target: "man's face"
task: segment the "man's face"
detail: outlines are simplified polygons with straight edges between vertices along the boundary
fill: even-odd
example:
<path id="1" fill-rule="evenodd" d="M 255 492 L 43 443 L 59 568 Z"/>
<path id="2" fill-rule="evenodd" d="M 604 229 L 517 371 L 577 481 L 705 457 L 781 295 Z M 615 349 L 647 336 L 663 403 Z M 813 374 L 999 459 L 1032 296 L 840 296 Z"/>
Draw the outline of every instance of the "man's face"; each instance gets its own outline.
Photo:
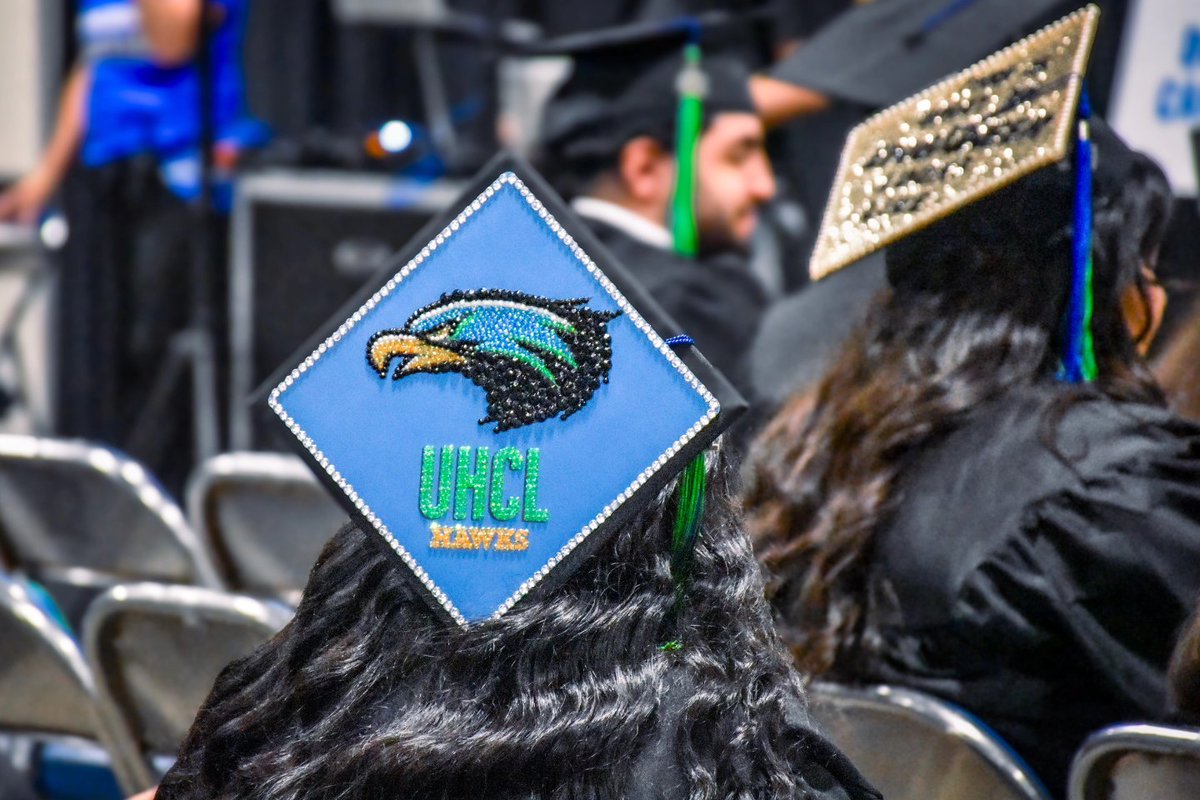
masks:
<path id="1" fill-rule="evenodd" d="M 702 250 L 713 251 L 730 248 L 747 249 L 758 221 L 757 208 L 773 197 L 777 188 L 765 148 L 765 133 L 761 122 L 753 113 L 719 113 L 700 138 L 697 155 L 698 188 L 697 193 L 697 218 Z"/>

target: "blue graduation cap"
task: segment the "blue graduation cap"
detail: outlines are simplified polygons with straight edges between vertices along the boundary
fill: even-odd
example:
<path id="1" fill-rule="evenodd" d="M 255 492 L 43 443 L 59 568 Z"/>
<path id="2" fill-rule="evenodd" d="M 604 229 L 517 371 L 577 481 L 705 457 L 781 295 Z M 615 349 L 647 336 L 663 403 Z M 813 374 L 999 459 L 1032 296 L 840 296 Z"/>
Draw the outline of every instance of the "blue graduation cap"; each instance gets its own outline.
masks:
<path id="1" fill-rule="evenodd" d="M 324 329 L 269 383 L 269 406 L 288 428 L 302 452 L 356 519 L 378 532 L 411 572 L 435 607 L 463 626 L 501 615 L 532 592 L 552 590 L 651 494 L 657 492 L 745 409 L 745 402 L 691 345 L 676 351 L 665 339 L 682 332 L 602 248 L 531 168 L 510 156 L 495 160 L 446 216 L 424 230 L 387 270 Z"/>

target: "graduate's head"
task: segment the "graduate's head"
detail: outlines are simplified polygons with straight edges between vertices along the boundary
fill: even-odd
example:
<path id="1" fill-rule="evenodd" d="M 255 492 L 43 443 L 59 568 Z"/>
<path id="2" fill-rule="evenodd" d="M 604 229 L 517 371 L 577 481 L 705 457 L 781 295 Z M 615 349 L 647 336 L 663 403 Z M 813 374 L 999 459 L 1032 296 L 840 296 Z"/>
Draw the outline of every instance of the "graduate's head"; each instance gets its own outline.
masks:
<path id="1" fill-rule="evenodd" d="M 1153 284 L 1153 270 L 1169 207 L 1169 188 L 1159 167 L 1131 149 L 1100 119 L 1092 118 L 1082 74 L 1099 11 L 1090 6 L 869 119 L 851 131 L 809 270 L 816 279 L 848 266 L 867 253 L 887 247 L 887 272 L 897 313 L 942 319 L 975 315 L 992 326 L 976 325 L 982 335 L 1007 334 L 1040 342 L 1043 371 L 1056 372 L 1070 384 L 1118 378 L 1154 336 L 1166 297 Z"/>
<path id="2" fill-rule="evenodd" d="M 999 320 L 1010 320 L 1045 334 L 1045 371 L 1054 371 L 1067 344 L 1064 339 L 1073 278 L 1076 172 L 1071 155 L 889 246 L 886 254 L 888 279 L 898 309 L 911 302 L 914 313 L 927 313 L 932 301 L 941 315 L 982 315 Z M 1107 373 L 1120 372 L 1148 347 L 1159 327 L 1166 299 L 1153 270 L 1169 214 L 1171 195 L 1164 173 L 1150 158 L 1129 149 L 1105 124 L 1095 119 L 1090 126 L 1095 159 L 1092 198 L 1092 331 L 1100 381 Z"/>
<path id="3" fill-rule="evenodd" d="M 728 474 L 715 441 L 745 404 L 702 357 L 669 347 L 655 331 L 667 322 L 661 311 L 602 253 L 588 254 L 575 236 L 587 236 L 535 175 L 514 162 L 490 175 L 444 216 L 445 226 L 432 241 L 413 242 L 410 260 L 381 277 L 374 293 L 306 348 L 269 394 L 272 408 L 352 516 L 315 565 L 294 620 L 272 641 L 222 674 L 160 790 L 161 799 L 241 797 L 263 800 L 385 797 L 621 798 L 662 759 L 688 796 L 747 797 L 766 784 L 797 797 L 809 787 L 797 764 L 814 757 L 804 724 L 788 726 L 784 700 L 799 688 L 771 628 L 758 569 L 728 496 Z"/>
<path id="4" fill-rule="evenodd" d="M 759 208 L 774 197 L 776 186 L 773 172 L 765 148 L 765 132 L 761 120 L 755 114 L 727 112 L 716 116 L 700 139 L 697 154 L 697 217 L 702 249 L 717 250 L 728 247 L 746 248 L 757 226 Z"/>
<path id="5" fill-rule="evenodd" d="M 685 62 L 682 47 L 688 36 L 687 27 L 640 26 L 570 38 L 552 45 L 574 56 L 573 72 L 545 107 L 541 155 L 547 172 L 566 196 L 590 195 L 618 203 L 661 225 L 668 225 L 679 173 L 677 145 L 680 122 L 680 92 Z M 694 159 L 696 179 L 696 214 L 702 251 L 746 247 L 757 225 L 757 209 L 775 195 L 775 181 L 765 147 L 765 132 L 749 93 L 749 71 L 732 56 L 706 54 L 699 63 L 702 70 L 700 136 Z"/>

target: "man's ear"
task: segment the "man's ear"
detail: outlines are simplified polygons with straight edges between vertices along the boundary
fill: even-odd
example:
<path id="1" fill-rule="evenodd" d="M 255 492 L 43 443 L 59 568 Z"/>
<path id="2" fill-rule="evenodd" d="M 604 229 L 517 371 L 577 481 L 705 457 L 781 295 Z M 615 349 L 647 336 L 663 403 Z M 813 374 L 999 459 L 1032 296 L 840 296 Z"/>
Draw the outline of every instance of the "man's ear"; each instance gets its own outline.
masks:
<path id="1" fill-rule="evenodd" d="M 639 203 L 656 205 L 669 202 L 675 177 L 674 157 L 651 136 L 640 136 L 628 141 L 620 151 L 618 172 L 625 189 L 633 200 Z"/>

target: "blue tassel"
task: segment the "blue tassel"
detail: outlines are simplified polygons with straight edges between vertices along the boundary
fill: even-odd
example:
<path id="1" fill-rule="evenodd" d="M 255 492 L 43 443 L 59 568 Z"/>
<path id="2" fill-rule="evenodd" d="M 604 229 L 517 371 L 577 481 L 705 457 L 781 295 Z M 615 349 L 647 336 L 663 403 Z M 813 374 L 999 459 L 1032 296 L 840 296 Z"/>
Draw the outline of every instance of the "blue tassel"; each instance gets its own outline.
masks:
<path id="1" fill-rule="evenodd" d="M 1092 236 L 1093 220 L 1093 151 L 1088 122 L 1092 113 L 1086 91 L 1081 93 L 1079 108 L 1079 127 L 1076 145 L 1076 177 L 1074 211 L 1073 267 L 1071 291 L 1067 310 L 1066 333 L 1059 378 L 1072 384 L 1095 381 L 1098 373 L 1093 336 L 1091 328 L 1094 301 L 1092 288 L 1093 278 Z"/>

